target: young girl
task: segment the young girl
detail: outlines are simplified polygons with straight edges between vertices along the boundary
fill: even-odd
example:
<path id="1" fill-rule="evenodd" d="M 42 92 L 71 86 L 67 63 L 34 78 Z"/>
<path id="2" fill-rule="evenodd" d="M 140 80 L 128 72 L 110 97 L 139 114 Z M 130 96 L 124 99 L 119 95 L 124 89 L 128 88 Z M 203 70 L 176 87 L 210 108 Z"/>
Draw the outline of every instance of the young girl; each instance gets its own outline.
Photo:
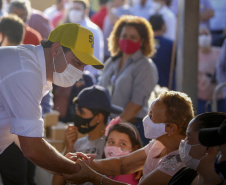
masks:
<path id="1" fill-rule="evenodd" d="M 122 156 L 132 152 L 142 147 L 142 144 L 139 133 L 135 127 L 132 124 L 128 123 L 119 123 L 121 118 L 117 117 L 110 122 L 106 129 L 105 136 L 106 134 L 106 142 L 104 150 L 105 158 Z M 114 179 L 116 181 L 127 183 L 133 185 L 137 185 L 139 180 L 140 179 L 136 179 L 136 173 L 131 174 L 116 176 L 111 176 L 110 178 Z"/>

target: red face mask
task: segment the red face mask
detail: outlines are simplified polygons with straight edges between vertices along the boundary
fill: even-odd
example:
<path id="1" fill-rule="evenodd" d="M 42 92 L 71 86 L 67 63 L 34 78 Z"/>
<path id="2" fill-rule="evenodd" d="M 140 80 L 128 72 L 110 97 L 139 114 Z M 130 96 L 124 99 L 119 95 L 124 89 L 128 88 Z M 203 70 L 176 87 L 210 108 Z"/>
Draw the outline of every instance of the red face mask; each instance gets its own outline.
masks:
<path id="1" fill-rule="evenodd" d="M 119 43 L 119 45 L 122 51 L 127 54 L 132 54 L 139 50 L 140 48 L 140 42 L 136 42 L 126 39 L 121 40 L 120 38 Z"/>

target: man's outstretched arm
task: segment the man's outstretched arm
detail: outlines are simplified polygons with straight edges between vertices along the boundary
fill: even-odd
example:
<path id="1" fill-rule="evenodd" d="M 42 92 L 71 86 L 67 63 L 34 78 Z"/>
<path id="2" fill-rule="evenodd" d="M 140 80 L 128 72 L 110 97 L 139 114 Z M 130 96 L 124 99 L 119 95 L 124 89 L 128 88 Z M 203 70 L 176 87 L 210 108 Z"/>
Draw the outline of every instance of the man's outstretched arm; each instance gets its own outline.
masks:
<path id="1" fill-rule="evenodd" d="M 25 157 L 32 161 L 35 164 L 45 169 L 54 173 L 62 174 L 63 173 L 70 174 L 78 172 L 80 168 L 79 164 L 76 163 L 65 157 L 58 152 L 55 148 L 42 138 L 26 137 L 22 136 L 18 136 L 19 138 L 21 149 Z"/>

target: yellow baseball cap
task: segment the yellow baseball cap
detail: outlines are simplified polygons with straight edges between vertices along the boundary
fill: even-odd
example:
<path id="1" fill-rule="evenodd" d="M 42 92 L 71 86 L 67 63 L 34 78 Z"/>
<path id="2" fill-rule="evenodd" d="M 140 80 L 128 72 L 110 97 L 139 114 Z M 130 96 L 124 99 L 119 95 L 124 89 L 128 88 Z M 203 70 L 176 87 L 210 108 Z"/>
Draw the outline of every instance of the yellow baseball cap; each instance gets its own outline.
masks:
<path id="1" fill-rule="evenodd" d="M 93 56 L 94 48 L 94 37 L 91 31 L 83 27 L 78 24 L 72 23 L 67 23 L 59 26 L 52 30 L 49 35 L 48 40 L 52 42 L 58 42 L 63 46 L 71 49 L 71 50 L 79 60 L 85 64 L 90 65 L 97 69 L 103 69 L 105 65 L 101 63 L 97 58 Z"/>

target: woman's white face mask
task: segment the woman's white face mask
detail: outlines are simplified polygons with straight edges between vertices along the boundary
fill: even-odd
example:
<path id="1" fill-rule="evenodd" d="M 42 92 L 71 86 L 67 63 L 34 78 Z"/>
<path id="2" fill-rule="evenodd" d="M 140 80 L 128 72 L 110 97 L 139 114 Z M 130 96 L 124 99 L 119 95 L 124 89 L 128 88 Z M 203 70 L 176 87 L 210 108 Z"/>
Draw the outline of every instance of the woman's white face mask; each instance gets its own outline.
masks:
<path id="1" fill-rule="evenodd" d="M 65 55 L 62 48 L 63 55 L 67 65 L 66 69 L 61 73 L 56 72 L 54 60 L 54 57 L 53 60 L 54 71 L 53 74 L 53 83 L 58 86 L 63 87 L 69 87 L 74 85 L 76 81 L 78 81 L 82 76 L 83 72 L 70 64 L 70 63 L 67 62 Z"/>
<path id="2" fill-rule="evenodd" d="M 151 139 L 155 139 L 161 136 L 166 134 L 168 132 L 165 132 L 165 128 L 166 124 L 164 123 L 155 123 L 151 120 L 149 115 L 146 115 L 148 116 L 144 117 L 143 121 L 144 133 L 146 138 Z"/>
<path id="3" fill-rule="evenodd" d="M 197 146 L 202 144 L 198 144 L 192 145 L 188 144 L 185 140 L 181 140 L 181 142 L 179 146 L 179 154 L 182 161 L 183 162 L 189 167 L 195 170 L 196 170 L 201 160 L 207 156 L 207 154 L 206 154 L 200 159 L 196 159 L 189 155 L 190 151 L 192 146 Z"/>

